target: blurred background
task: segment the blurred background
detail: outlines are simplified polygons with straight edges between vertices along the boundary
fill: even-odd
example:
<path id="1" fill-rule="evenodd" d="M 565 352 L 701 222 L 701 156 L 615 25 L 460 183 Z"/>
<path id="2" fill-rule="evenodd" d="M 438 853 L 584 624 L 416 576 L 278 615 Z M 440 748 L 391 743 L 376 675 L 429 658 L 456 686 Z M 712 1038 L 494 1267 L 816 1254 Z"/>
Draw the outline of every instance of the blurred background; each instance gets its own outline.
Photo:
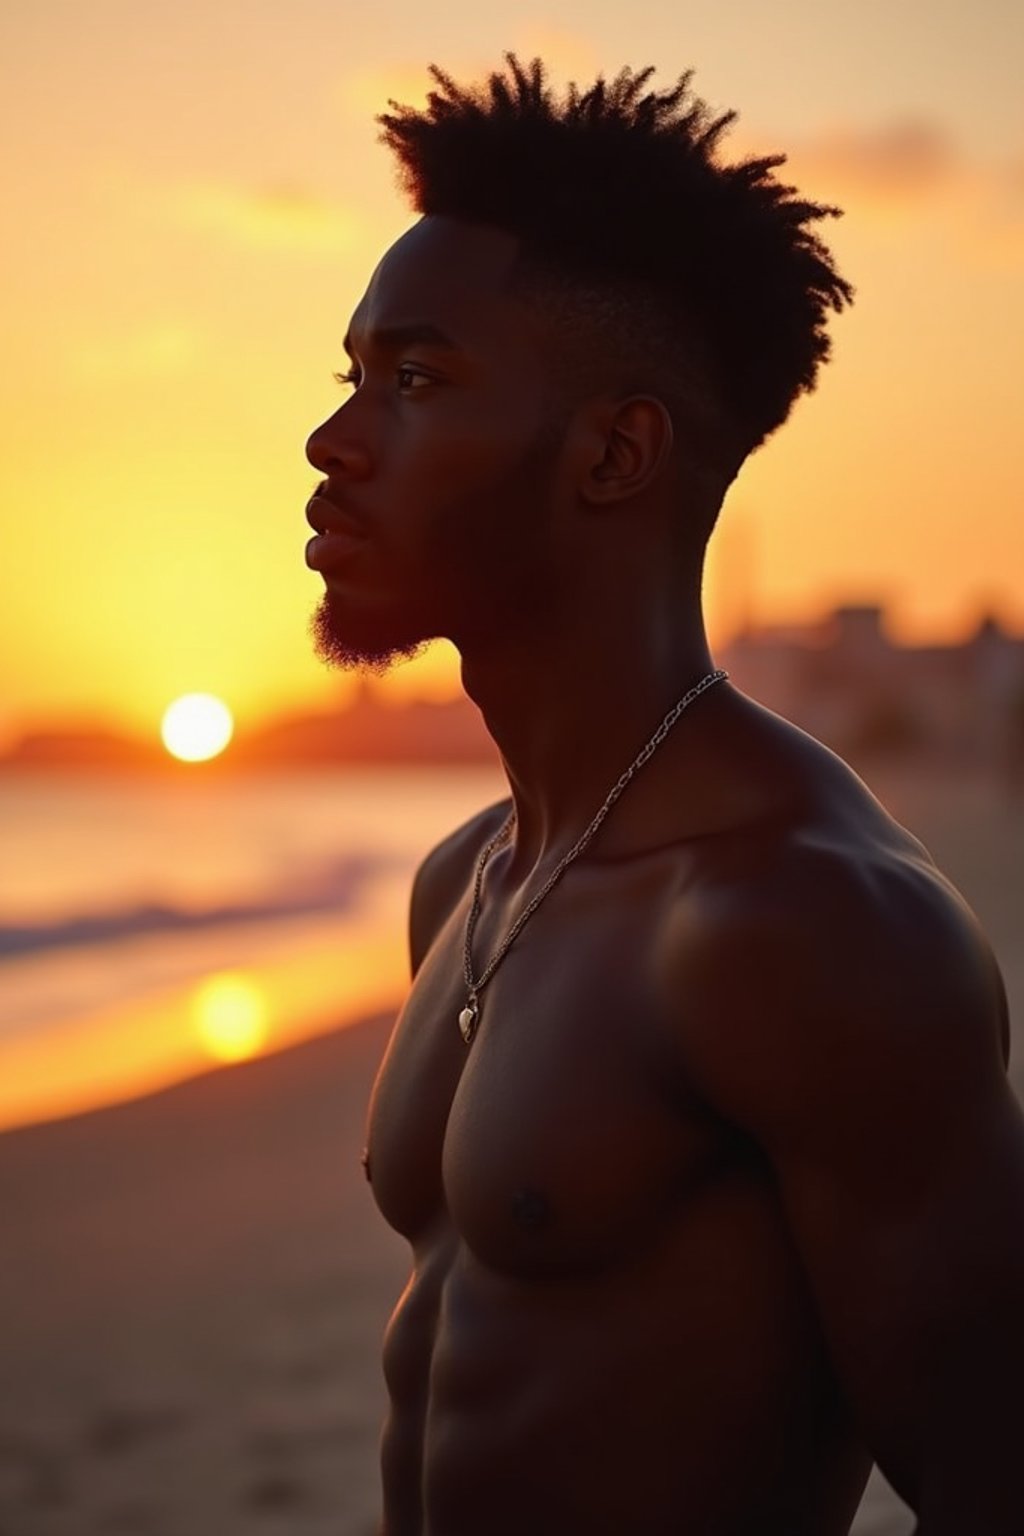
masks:
<path id="1" fill-rule="evenodd" d="M 10 1262 L 0 1277 L 5 1392 L 0 1403 L 0 1530 L 22 1533 L 373 1530 L 380 1328 L 402 1281 L 404 1253 L 375 1217 L 357 1169 L 365 1095 L 406 981 L 405 908 L 414 865 L 448 828 L 505 791 L 499 763 L 444 643 L 380 680 L 330 674 L 313 657 L 307 629 L 322 583 L 304 567 L 307 433 L 335 407 L 342 334 L 381 253 L 416 218 L 400 199 L 374 117 L 389 99 L 423 105 L 432 61 L 464 83 L 501 68 L 503 50 L 544 58 L 555 89 L 654 63 L 659 91 L 692 66 L 694 90 L 717 111 L 739 110 L 720 154 L 787 153 L 779 177 L 846 214 L 819 227 L 857 301 L 831 323 L 834 361 L 733 485 L 708 559 L 707 612 L 716 658 L 742 687 L 841 751 L 955 880 L 989 932 L 1010 990 L 1017 1093 L 1024 973 L 1024 541 L 1020 361 L 1024 353 L 1024 126 L 1018 80 L 1024 13 L 1008 1 L 831 4 L 594 7 L 398 9 L 355 13 L 315 0 L 151 4 L 149 0 L 35 0 L 0 15 L 5 218 L 0 440 L 0 1224 Z M 859 1536 L 901 1536 L 913 1521 L 876 1476 L 855 1527 Z"/>

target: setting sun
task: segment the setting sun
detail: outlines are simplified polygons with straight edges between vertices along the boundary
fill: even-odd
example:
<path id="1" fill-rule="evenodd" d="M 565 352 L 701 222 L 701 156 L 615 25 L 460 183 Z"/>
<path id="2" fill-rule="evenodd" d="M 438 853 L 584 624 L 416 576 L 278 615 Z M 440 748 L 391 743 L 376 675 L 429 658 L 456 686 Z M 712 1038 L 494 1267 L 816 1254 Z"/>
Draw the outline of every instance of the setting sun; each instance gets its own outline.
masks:
<path id="1" fill-rule="evenodd" d="M 193 693 L 178 698 L 166 710 L 162 718 L 161 735 L 165 746 L 172 755 L 183 761 L 195 762 L 210 759 L 225 749 L 233 734 L 233 722 L 231 714 L 224 702 L 211 694 Z"/>

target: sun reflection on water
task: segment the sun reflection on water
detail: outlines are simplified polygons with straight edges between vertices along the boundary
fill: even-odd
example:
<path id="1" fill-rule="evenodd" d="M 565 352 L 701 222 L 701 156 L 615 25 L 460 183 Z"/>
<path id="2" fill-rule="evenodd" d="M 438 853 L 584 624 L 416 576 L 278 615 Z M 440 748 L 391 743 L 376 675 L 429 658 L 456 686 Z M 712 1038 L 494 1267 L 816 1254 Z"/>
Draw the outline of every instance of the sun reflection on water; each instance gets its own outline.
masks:
<path id="1" fill-rule="evenodd" d="M 241 972 L 221 972 L 207 977 L 196 987 L 191 1000 L 191 1013 L 197 1033 L 205 1048 L 214 1059 L 226 1062 L 244 1060 L 257 1054 L 265 1044 L 268 1034 L 268 1010 L 264 993 L 252 978 Z"/>

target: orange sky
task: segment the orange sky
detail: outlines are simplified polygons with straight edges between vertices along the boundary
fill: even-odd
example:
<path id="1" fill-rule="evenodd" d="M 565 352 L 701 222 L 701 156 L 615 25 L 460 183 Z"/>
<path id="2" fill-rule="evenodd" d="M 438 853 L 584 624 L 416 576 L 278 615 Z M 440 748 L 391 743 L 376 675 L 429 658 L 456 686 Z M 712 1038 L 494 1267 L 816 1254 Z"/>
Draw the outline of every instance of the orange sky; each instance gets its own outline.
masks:
<path id="1" fill-rule="evenodd" d="M 858 294 L 853 307 L 831 321 L 835 354 L 816 391 L 740 473 L 713 545 L 707 585 L 711 630 L 723 635 L 747 609 L 763 620 L 814 615 L 834 600 L 874 597 L 892 604 L 898 636 L 963 635 L 983 605 L 1024 630 L 1024 541 L 1020 361 L 1024 353 L 1024 122 L 1018 80 L 1024 30 L 1019 4 L 871 0 L 856 6 L 652 3 L 596 12 L 582 32 L 568 5 L 547 6 L 543 24 L 511 6 L 428 9 L 397 0 L 375 19 L 317 0 L 276 7 L 248 0 L 156 6 L 148 0 L 40 1 L 2 20 L 6 156 L 0 566 L 0 742 L 35 722 L 92 715 L 152 736 L 168 700 L 193 689 L 222 694 L 245 724 L 280 709 L 325 704 L 347 686 L 312 659 L 306 627 L 321 584 L 304 566 L 304 504 L 315 479 L 301 452 L 309 429 L 335 405 L 341 334 L 382 250 L 415 219 L 393 188 L 393 164 L 372 120 L 390 96 L 421 103 L 431 59 L 460 79 L 479 79 L 509 49 L 547 59 L 555 86 L 653 62 L 659 90 L 692 65 L 697 94 L 741 114 L 721 153 L 788 152 L 782 177 L 847 213 L 818 227 Z M 396 695 L 457 687 L 453 652 L 445 645 L 387 681 Z"/>

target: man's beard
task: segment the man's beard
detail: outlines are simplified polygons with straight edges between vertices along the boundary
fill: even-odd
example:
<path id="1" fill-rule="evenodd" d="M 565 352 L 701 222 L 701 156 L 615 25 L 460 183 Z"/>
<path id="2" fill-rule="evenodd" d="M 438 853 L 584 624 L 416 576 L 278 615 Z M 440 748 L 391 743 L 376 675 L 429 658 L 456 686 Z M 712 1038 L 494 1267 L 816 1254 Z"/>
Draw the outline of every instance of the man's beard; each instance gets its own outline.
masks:
<path id="1" fill-rule="evenodd" d="M 329 591 L 324 594 L 311 619 L 310 630 L 316 657 L 327 666 L 348 671 L 365 671 L 381 677 L 399 662 L 411 659 L 425 650 L 434 635 L 400 640 L 395 636 L 393 625 L 390 636 L 381 635 L 376 639 L 367 634 L 356 636 L 353 632 L 350 608 L 344 600 L 335 600 Z"/>
<path id="2" fill-rule="evenodd" d="M 446 590 L 423 607 L 424 586 L 404 611 L 393 610 L 377 617 L 357 616 L 345 596 L 326 591 L 312 617 L 310 629 L 316 657 L 329 667 L 383 676 L 397 664 L 421 654 L 433 639 L 448 633 L 458 646 L 460 626 L 492 628 L 502 610 L 514 621 L 542 611 L 551 598 L 557 580 L 534 539 L 524 535 L 524 528 L 542 541 L 546 527 L 553 468 L 561 449 L 568 417 L 562 411 L 550 409 L 516 464 L 501 476 L 493 498 L 479 491 L 443 510 L 432 532 L 430 554 L 433 570 L 443 572 Z"/>

